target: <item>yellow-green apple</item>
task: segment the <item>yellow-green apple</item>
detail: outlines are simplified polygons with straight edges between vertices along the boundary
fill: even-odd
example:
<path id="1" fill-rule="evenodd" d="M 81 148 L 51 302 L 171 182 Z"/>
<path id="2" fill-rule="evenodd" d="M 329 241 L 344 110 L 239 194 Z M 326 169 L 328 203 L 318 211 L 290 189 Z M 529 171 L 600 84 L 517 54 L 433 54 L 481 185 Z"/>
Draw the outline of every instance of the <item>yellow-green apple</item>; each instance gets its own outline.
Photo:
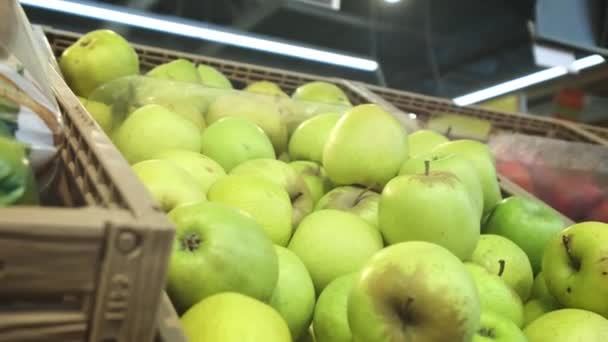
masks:
<path id="1" fill-rule="evenodd" d="M 294 160 L 310 160 L 318 163 L 322 163 L 323 151 L 327 140 L 331 131 L 341 116 L 339 113 L 324 113 L 312 117 L 302 122 L 295 130 L 291 136 L 288 147 L 290 157 Z"/>
<path id="2" fill-rule="evenodd" d="M 200 130 L 193 124 L 189 121 L 159 105 L 150 104 L 142 107 L 130 114 L 122 124 L 118 127 L 113 136 L 113 140 L 117 147 L 129 163 L 133 164 L 137 162 L 152 158 L 157 153 L 165 149 L 176 149 L 187 150 L 196 152 L 200 152 Z"/>
<path id="3" fill-rule="evenodd" d="M 238 293 L 230 292 L 224 292 L 207 298 L 195 305 L 182 316 L 180 320 L 185 335 L 190 342 L 234 342 L 253 341 L 276 342 L 292 342 L 287 324 L 279 314 L 270 306 L 260 301 Z"/>
<path id="4" fill-rule="evenodd" d="M 314 311 L 313 323 L 316 342 L 352 342 L 352 335 L 349 327 L 347 310 L 348 298 L 350 292 L 353 284 L 358 277 L 358 272 L 349 274 L 338 277 L 328 284 L 319 297 L 316 305 Z"/>
<path id="5" fill-rule="evenodd" d="M 354 214 L 336 210 L 326 209 L 314 212 L 304 218 L 293 235 L 288 248 L 300 257 L 310 273 L 317 293 L 321 292 L 332 280 L 340 276 L 357 271 L 372 255 L 383 247 L 382 240 L 379 231 Z"/>
<path id="6" fill-rule="evenodd" d="M 517 293 L 524 303 L 529 297 L 532 287 L 534 281 L 534 277 L 531 264 L 525 252 L 513 242 L 508 239 L 498 235 L 488 234 L 482 234 L 472 255 L 471 261 L 486 268 L 491 273 L 496 274 Z"/>
<path id="7" fill-rule="evenodd" d="M 252 96 L 247 96 L 231 94 L 221 96 L 211 103 L 206 114 L 206 121 L 208 125 L 213 123 L 224 117 L 238 117 L 247 119 L 259 126 L 266 134 L 270 139 L 277 155 L 286 150 L 288 137 L 287 134 L 287 127 L 283 121 L 277 105 L 270 101 L 266 101 Z"/>
<path id="8" fill-rule="evenodd" d="M 572 225 L 561 232 L 550 241 L 543 257 L 543 276 L 550 294 L 554 296 L 561 304 L 567 307 L 587 310 L 595 312 L 608 318 L 608 224 L 599 222 L 588 221 Z"/>
<path id="9" fill-rule="evenodd" d="M 175 60 L 156 66 L 146 74 L 147 76 L 181 82 L 201 83 L 200 77 L 194 64 L 188 60 L 182 59 L 175 59 Z"/>
<path id="10" fill-rule="evenodd" d="M 450 141 L 444 136 L 434 131 L 426 129 L 422 129 L 409 134 L 408 137 L 409 154 L 411 158 L 425 155 L 431 151 L 432 149 L 441 144 Z"/>
<path id="11" fill-rule="evenodd" d="M 449 154 L 454 154 L 464 157 L 470 161 L 474 167 L 481 184 L 484 202 L 484 213 L 489 213 L 501 199 L 501 194 L 498 182 L 494 158 L 487 145 L 477 141 L 462 139 L 448 142 L 439 145 L 432 149 L 431 153 L 435 156 L 441 156 Z"/>
<path id="12" fill-rule="evenodd" d="M 204 202 L 176 207 L 167 216 L 177 228 L 169 268 L 167 289 L 172 301 L 180 311 L 186 310 L 206 297 L 222 292 L 232 291 L 265 301 L 270 298 L 277 282 L 279 270 L 277 255 L 271 242 L 260 225 L 250 216 L 239 210 L 215 203 Z"/>
<path id="13" fill-rule="evenodd" d="M 313 210 L 314 205 L 312 197 L 307 185 L 303 178 L 292 168 L 287 163 L 273 159 L 253 159 L 242 163 L 230 171 L 230 175 L 247 175 L 261 178 L 274 183 L 282 187 L 288 193 L 293 210 L 292 225 L 296 228 L 302 218 Z"/>
<path id="14" fill-rule="evenodd" d="M 226 76 L 215 68 L 214 67 L 202 64 L 198 64 L 197 69 L 202 85 L 218 88 L 225 89 L 232 89 L 233 87 L 230 81 L 226 77 Z"/>
<path id="15" fill-rule="evenodd" d="M 543 272 L 541 271 L 535 276 L 530 299 L 524 304 L 524 326 L 526 326 L 534 320 L 548 312 L 556 310 L 562 307 L 559 303 L 549 292 L 544 281 Z"/>
<path id="16" fill-rule="evenodd" d="M 317 203 L 315 210 L 330 209 L 335 209 L 353 213 L 361 218 L 374 227 L 378 227 L 378 209 L 380 198 L 380 194 L 369 189 L 353 186 L 342 186 L 334 189 L 325 194 Z"/>
<path id="17" fill-rule="evenodd" d="M 497 275 L 489 272 L 483 267 L 473 263 L 465 262 L 465 266 L 474 280 L 480 300 L 482 311 L 490 311 L 509 319 L 519 327 L 523 326 L 523 305 L 521 300 L 517 294 Z"/>
<path id="18" fill-rule="evenodd" d="M 471 162 L 462 156 L 454 155 L 433 156 L 431 153 L 406 160 L 402 165 L 399 173 L 400 175 L 421 173 L 425 172 L 425 161 L 430 161 L 430 170 L 437 171 L 441 171 L 453 173 L 465 185 L 476 210 L 481 220 L 483 212 L 483 194 L 480 181 L 476 174 L 474 167 Z"/>
<path id="19" fill-rule="evenodd" d="M 462 260 L 467 260 L 471 257 L 480 235 L 480 227 L 479 216 L 464 185 L 453 173 L 440 171 L 429 171 L 429 162 L 424 173 L 419 174 L 398 176 L 390 181 L 383 190 L 379 204 L 379 228 L 387 244 L 394 244 L 399 242 L 417 240 L 432 242 L 445 247 Z"/>
<path id="20" fill-rule="evenodd" d="M 524 334 L 518 326 L 510 320 L 502 316 L 496 314 L 490 311 L 482 311 L 481 315 L 480 326 L 476 334 L 473 338 L 472 342 L 528 342 Z"/>
<path id="21" fill-rule="evenodd" d="M 163 150 L 154 156 L 154 159 L 168 160 L 185 170 L 197 181 L 200 188 L 206 195 L 210 187 L 216 180 L 225 175 L 224 169 L 215 161 L 208 157 L 196 152 L 180 150 Z"/>
<path id="22" fill-rule="evenodd" d="M 310 325 L 315 305 L 315 290 L 309 273 L 305 266 L 296 254 L 282 246 L 274 246 L 278 257 L 279 269 L 279 275 L 277 283 L 269 303 L 283 317 L 287 323 L 293 340 L 297 340 L 306 333 Z"/>
<path id="23" fill-rule="evenodd" d="M 207 195 L 210 201 L 225 204 L 242 210 L 251 215 L 261 226 L 274 243 L 281 246 L 287 245 L 292 234 L 292 208 L 289 196 L 285 190 L 275 183 L 259 177 L 239 175 L 228 175 L 217 180 L 210 188 Z"/>
<path id="24" fill-rule="evenodd" d="M 245 91 L 252 92 L 256 93 L 269 95 L 283 97 L 288 97 L 288 95 L 282 91 L 282 90 L 276 83 L 268 81 L 258 81 L 250 84 L 243 90 Z"/>
<path id="25" fill-rule="evenodd" d="M 317 102 L 335 103 L 347 105 L 351 104 L 347 96 L 340 88 L 333 84 L 321 81 L 314 81 L 302 85 L 296 89 L 292 95 L 293 99 Z"/>
<path id="26" fill-rule="evenodd" d="M 348 320 L 354 341 L 440 341 L 461 342 L 470 341 L 479 328 L 480 318 L 480 304 L 474 282 L 459 259 L 446 249 L 438 245 L 422 241 L 409 241 L 390 246 L 377 253 L 364 265 L 350 292 L 348 300 Z"/>
<path id="27" fill-rule="evenodd" d="M 547 304 L 553 310 L 557 309 L 561 307 L 561 305 L 549 291 L 546 285 L 545 279 L 542 271 L 537 274 L 534 280 L 531 297 L 533 299 L 537 299 Z"/>
<path id="28" fill-rule="evenodd" d="M 543 254 L 549 241 L 561 231 L 565 228 L 565 224 L 559 215 L 551 208 L 539 201 L 518 196 L 512 196 L 505 199 L 498 204 L 486 222 L 483 229 L 485 233 L 501 235 L 512 241 L 520 247 L 527 255 L 530 261 L 535 274 L 540 273 Z"/>
<path id="29" fill-rule="evenodd" d="M 167 160 L 146 160 L 132 165 L 132 169 L 136 175 L 157 202 L 163 211 L 168 212 L 177 206 L 184 204 L 200 202 L 206 200 L 206 194 L 199 186 L 197 180 L 182 168 Z"/>
<path id="30" fill-rule="evenodd" d="M 66 49 L 62 54 L 59 62 L 62 73 L 71 89 L 79 96 L 88 97 L 92 91 L 102 84 L 121 77 L 139 74 L 139 62 L 137 53 L 122 36 L 110 30 L 102 29 L 87 33 Z"/>
<path id="31" fill-rule="evenodd" d="M 407 141 L 407 134 L 398 120 L 375 104 L 365 104 L 354 107 L 342 116 L 331 131 L 323 151 L 323 165 L 331 181 L 337 185 L 361 185 L 381 189 L 391 178 L 395 177 L 408 154 Z"/>
<path id="32" fill-rule="evenodd" d="M 217 162 L 228 172 L 238 165 L 248 160 L 263 158 L 275 158 L 275 153 L 272 144 L 262 129 L 247 119 L 236 117 L 226 117 L 215 122 L 205 129 L 201 135 L 201 152 Z"/>
<path id="33" fill-rule="evenodd" d="M 106 134 L 110 136 L 112 131 L 113 125 L 113 118 L 112 111 L 111 107 L 104 103 L 87 99 L 82 97 L 77 97 L 81 103 Z"/>
<path id="34" fill-rule="evenodd" d="M 312 161 L 295 161 L 288 164 L 302 177 L 307 186 L 313 201 L 313 205 L 317 203 L 320 198 L 331 189 L 332 185 L 327 176 L 322 166 Z"/>
<path id="35" fill-rule="evenodd" d="M 524 329 L 524 333 L 528 339 L 528 342 L 599 342 L 608 341 L 608 320 L 604 317 L 593 312 L 577 309 L 562 309 L 547 313 L 534 321 Z"/>

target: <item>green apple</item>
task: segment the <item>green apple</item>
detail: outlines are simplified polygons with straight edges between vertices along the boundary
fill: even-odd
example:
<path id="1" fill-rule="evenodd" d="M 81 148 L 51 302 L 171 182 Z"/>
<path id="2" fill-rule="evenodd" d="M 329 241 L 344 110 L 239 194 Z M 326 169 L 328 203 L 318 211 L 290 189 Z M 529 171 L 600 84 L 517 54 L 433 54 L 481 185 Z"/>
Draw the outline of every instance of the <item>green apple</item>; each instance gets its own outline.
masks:
<path id="1" fill-rule="evenodd" d="M 507 285 L 511 287 L 519 296 L 524 303 L 529 297 L 532 287 L 534 281 L 534 277 L 531 264 L 525 252 L 514 243 L 506 238 L 498 235 L 488 234 L 482 234 L 472 255 L 471 261 L 479 265 L 484 267 L 491 273 L 499 275 Z"/>
<path id="2" fill-rule="evenodd" d="M 315 306 L 315 289 L 309 273 L 304 264 L 295 253 L 283 247 L 274 246 L 278 257 L 279 275 L 277 283 L 273 293 L 268 303 L 280 313 L 287 323 L 293 339 L 296 340 L 305 334 L 309 327 Z"/>
<path id="3" fill-rule="evenodd" d="M 314 335 L 314 331 L 312 325 L 306 331 L 304 335 L 294 342 L 317 342 Z"/>
<path id="4" fill-rule="evenodd" d="M 480 305 L 474 282 L 459 259 L 442 246 L 422 241 L 409 241 L 387 247 L 373 256 L 363 267 L 350 292 L 348 300 L 348 320 L 354 341 L 440 341 L 461 342 L 470 341 L 478 329 L 480 321 Z"/>
<path id="5" fill-rule="evenodd" d="M 156 66 L 145 75 L 147 76 L 181 82 L 201 83 L 201 80 L 198 71 L 193 63 L 184 59 L 175 59 L 175 60 Z"/>
<path id="6" fill-rule="evenodd" d="M 187 119 L 202 131 L 206 127 L 206 123 L 203 114 L 204 110 L 199 109 L 196 103 L 191 103 L 187 101 L 179 101 L 177 100 L 173 101 L 169 101 L 165 100 L 156 102 L 156 104 L 162 105 L 164 107 L 186 119 Z"/>
<path id="7" fill-rule="evenodd" d="M 273 308 L 262 302 L 239 293 L 225 292 L 207 298 L 195 305 L 181 317 L 180 322 L 187 339 L 191 342 L 234 342 L 253 341 L 276 342 L 292 342 L 287 324 Z"/>
<path id="8" fill-rule="evenodd" d="M 489 311 L 481 311 L 480 327 L 473 338 L 472 342 L 528 342 L 525 336 L 518 326 L 508 319 Z"/>
<path id="9" fill-rule="evenodd" d="M 532 322 L 538 318 L 549 312 L 556 310 L 558 308 L 553 308 L 549 306 L 544 302 L 538 299 L 530 299 L 525 303 L 524 308 L 524 318 L 523 327 L 526 327 Z"/>
<path id="10" fill-rule="evenodd" d="M 202 64 L 198 64 L 197 69 L 202 85 L 218 88 L 225 89 L 232 89 L 233 87 L 229 79 L 214 67 Z"/>
<path id="11" fill-rule="evenodd" d="M 265 301 L 271 297 L 278 279 L 279 272 L 278 259 L 272 243 L 260 226 L 254 219 L 239 210 L 215 203 L 205 202 L 179 206 L 169 212 L 168 217 L 176 227 L 176 234 L 169 266 L 167 291 L 179 311 L 186 310 L 206 297 L 222 292 L 233 291 Z"/>
<path id="12" fill-rule="evenodd" d="M 353 273 L 341 276 L 329 283 L 320 295 L 314 310 L 314 314 L 313 323 L 316 342 L 352 342 L 352 336 L 348 321 L 347 307 L 349 294 L 355 281 L 358 277 L 358 272 Z"/>
<path id="13" fill-rule="evenodd" d="M 551 240 L 547 246 L 543 259 L 543 276 L 549 291 L 561 304 L 567 307 L 588 310 L 608 318 L 608 224 L 590 221 L 575 224 L 565 229 Z"/>
<path id="14" fill-rule="evenodd" d="M 543 272 L 539 272 L 534 279 L 531 296 L 524 306 L 524 326 L 526 326 L 537 318 L 547 313 L 561 308 L 561 304 L 549 293 L 544 280 Z"/>
<path id="15" fill-rule="evenodd" d="M 131 113 L 123 123 L 118 127 L 113 136 L 113 140 L 117 147 L 129 163 L 133 164 L 140 161 L 146 160 L 151 158 L 160 151 L 167 149 L 176 149 L 187 150 L 196 152 L 200 152 L 200 130 L 189 121 L 161 106 L 152 104 L 144 106 Z"/>
<path id="16" fill-rule="evenodd" d="M 466 187 L 480 220 L 483 213 L 483 194 L 480 181 L 476 174 L 472 163 L 462 156 L 455 155 L 433 156 L 429 153 L 428 155 L 411 158 L 407 160 L 403 163 L 399 172 L 400 175 L 421 173 L 425 173 L 425 161 L 430 161 L 430 170 L 435 171 L 441 171 L 453 173 L 463 184 Z"/>
<path id="17" fill-rule="evenodd" d="M 266 134 L 270 139 L 277 155 L 286 150 L 288 137 L 287 134 L 287 127 L 283 121 L 277 105 L 270 101 L 266 101 L 252 96 L 247 96 L 232 94 L 221 96 L 211 103 L 206 116 L 206 121 L 209 125 L 225 117 L 238 117 L 247 119 L 259 126 Z"/>
<path id="18" fill-rule="evenodd" d="M 274 183 L 282 187 L 288 193 L 293 210 L 292 226 L 296 227 L 302 219 L 305 216 L 312 211 L 314 206 L 313 199 L 306 183 L 302 177 L 292 168 L 287 163 L 273 159 L 253 159 L 245 162 L 232 169 L 230 174 L 235 175 L 248 175 L 258 177 Z"/>
<path id="19" fill-rule="evenodd" d="M 380 199 L 380 194 L 368 189 L 354 186 L 342 186 L 334 189 L 325 194 L 317 203 L 315 210 L 330 209 L 335 209 L 353 213 L 361 218 L 374 227 L 378 227 L 378 210 Z"/>
<path id="20" fill-rule="evenodd" d="M 316 204 L 321 197 L 333 187 L 327 176 L 322 166 L 314 162 L 308 161 L 295 161 L 288 164 L 303 178 L 303 179 L 307 186 L 311 195 L 313 201 L 313 205 Z"/>
<path id="21" fill-rule="evenodd" d="M 93 90 L 105 83 L 120 77 L 139 74 L 139 62 L 138 55 L 125 39 L 115 32 L 105 29 L 90 31 L 62 52 L 59 62 L 62 73 L 71 89 L 79 96 L 88 97 Z"/>
<path id="22" fill-rule="evenodd" d="M 101 102 L 86 99 L 82 97 L 78 97 L 79 100 L 85 108 L 91 115 L 93 118 L 107 135 L 110 136 L 112 131 L 113 125 L 113 118 L 112 111 L 111 107 Z"/>
<path id="23" fill-rule="evenodd" d="M 262 129 L 247 119 L 236 117 L 226 117 L 215 122 L 205 129 L 201 136 L 201 152 L 216 161 L 228 172 L 238 165 L 248 160 L 263 158 L 274 158 L 275 154 L 272 144 Z"/>
<path id="24" fill-rule="evenodd" d="M 480 227 L 479 216 L 470 199 L 468 191 L 461 181 L 452 173 L 440 171 L 429 171 L 428 166 L 425 173 L 399 176 L 393 179 L 387 184 L 382 193 L 379 204 L 379 228 L 387 244 L 394 244 L 399 242 L 416 240 L 432 242 L 445 247 L 462 260 L 468 260 L 472 255 L 480 235 Z"/>
<path id="25" fill-rule="evenodd" d="M 259 81 L 251 83 L 243 90 L 245 91 L 263 94 L 282 97 L 288 97 L 288 95 L 282 91 L 282 90 L 276 83 L 268 81 Z"/>
<path id="26" fill-rule="evenodd" d="M 600 315 L 588 311 L 577 309 L 562 309 L 547 313 L 534 321 L 523 330 L 529 342 L 598 342 L 608 341 L 608 320 Z"/>
<path id="27" fill-rule="evenodd" d="M 154 156 L 154 159 L 168 160 L 185 170 L 196 180 L 201 190 L 206 194 L 211 185 L 218 179 L 225 176 L 225 171 L 219 164 L 208 157 L 196 152 L 180 150 L 163 150 Z"/>
<path id="28" fill-rule="evenodd" d="M 358 270 L 372 255 L 383 247 L 382 238 L 378 230 L 371 226 L 360 218 L 353 214 L 331 209 L 327 209 L 314 212 L 304 218 L 293 235 L 288 248 L 298 255 L 310 272 L 317 293 L 319 293 L 335 278 Z"/>
<path id="29" fill-rule="evenodd" d="M 422 129 L 409 134 L 408 137 L 409 154 L 411 158 L 425 155 L 431 151 L 432 149 L 441 144 L 450 141 L 444 136 L 434 131 L 426 129 Z"/>
<path id="30" fill-rule="evenodd" d="M 551 294 L 548 289 L 545 282 L 543 272 L 539 272 L 535 278 L 533 284 L 531 298 L 540 300 L 553 310 L 560 308 L 561 304 Z"/>
<path id="31" fill-rule="evenodd" d="M 275 183 L 258 177 L 238 175 L 228 175 L 217 180 L 210 188 L 207 195 L 209 200 L 213 202 L 222 203 L 240 209 L 249 214 L 257 221 L 275 244 L 282 246 L 287 245 L 292 234 L 292 208 L 289 196 L 286 191 Z"/>
<path id="32" fill-rule="evenodd" d="M 505 199 L 498 204 L 484 226 L 484 232 L 490 234 L 495 234 L 503 236 L 514 242 L 527 254 L 532 266 L 534 273 L 537 274 L 541 269 L 542 258 L 546 247 L 550 240 L 565 228 L 565 224 L 559 215 L 555 211 L 539 201 L 517 196 L 512 196 Z"/>
<path id="33" fill-rule="evenodd" d="M 299 86 L 292 95 L 294 99 L 316 102 L 337 103 L 337 104 L 352 105 L 351 104 L 346 94 L 340 88 L 333 84 L 321 81 L 315 81 Z"/>
<path id="34" fill-rule="evenodd" d="M 474 280 L 477 289 L 482 310 L 485 311 L 490 311 L 509 319 L 519 327 L 523 326 L 523 305 L 521 300 L 517 294 L 497 275 L 489 272 L 483 267 L 469 262 L 465 262 L 465 266 Z"/>
<path id="35" fill-rule="evenodd" d="M 206 200 L 205 192 L 199 186 L 196 179 L 185 170 L 171 162 L 166 160 L 146 160 L 132 165 L 132 169 L 137 176 L 158 203 L 163 211 L 168 212 L 179 205 L 199 202 Z"/>
<path id="36" fill-rule="evenodd" d="M 407 142 L 407 135 L 398 120 L 375 104 L 367 104 L 354 107 L 342 116 L 331 131 L 323 152 L 323 165 L 331 181 L 337 185 L 360 185 L 380 189 L 392 178 L 396 176 L 401 165 L 407 157 L 408 153 Z"/>
<path id="37" fill-rule="evenodd" d="M 463 139 L 456 140 L 441 144 L 432 149 L 431 153 L 435 156 L 444 156 L 450 154 L 458 155 L 467 158 L 473 165 L 481 184 L 484 202 L 484 213 L 490 212 L 501 199 L 501 192 L 498 182 L 494 158 L 487 145 L 477 141 Z"/>
<path id="38" fill-rule="evenodd" d="M 326 113 L 314 116 L 306 120 L 297 126 L 291 137 L 288 147 L 289 154 L 293 160 L 308 160 L 322 163 L 323 151 L 327 140 L 331 131 L 338 121 L 341 115 L 336 113 Z"/>

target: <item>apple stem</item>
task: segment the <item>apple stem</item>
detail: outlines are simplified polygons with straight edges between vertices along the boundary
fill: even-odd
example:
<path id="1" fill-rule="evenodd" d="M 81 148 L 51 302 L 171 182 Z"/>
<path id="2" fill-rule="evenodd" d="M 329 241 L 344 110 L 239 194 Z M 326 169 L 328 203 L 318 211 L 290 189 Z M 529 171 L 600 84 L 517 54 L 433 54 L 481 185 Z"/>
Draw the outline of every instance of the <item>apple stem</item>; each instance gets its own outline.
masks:
<path id="1" fill-rule="evenodd" d="M 499 265 L 499 267 L 498 276 L 502 276 L 502 275 L 504 272 L 506 263 L 505 260 L 501 259 L 499 261 L 498 259 Z"/>
<path id="2" fill-rule="evenodd" d="M 362 190 L 357 196 L 354 201 L 354 204 L 352 205 L 357 205 L 363 198 L 366 193 L 372 189 L 370 188 L 372 187 L 368 186 Z"/>
<path id="3" fill-rule="evenodd" d="M 425 160 L 424 162 L 425 166 L 425 175 L 428 176 L 430 171 L 430 162 L 429 160 Z"/>
<path id="4" fill-rule="evenodd" d="M 571 236 L 569 235 L 565 235 L 563 236 L 562 237 L 562 242 L 566 250 L 566 252 L 569 258 L 571 267 L 577 271 L 579 271 L 581 266 L 580 261 L 578 258 L 573 255 L 573 252 L 571 248 Z"/>

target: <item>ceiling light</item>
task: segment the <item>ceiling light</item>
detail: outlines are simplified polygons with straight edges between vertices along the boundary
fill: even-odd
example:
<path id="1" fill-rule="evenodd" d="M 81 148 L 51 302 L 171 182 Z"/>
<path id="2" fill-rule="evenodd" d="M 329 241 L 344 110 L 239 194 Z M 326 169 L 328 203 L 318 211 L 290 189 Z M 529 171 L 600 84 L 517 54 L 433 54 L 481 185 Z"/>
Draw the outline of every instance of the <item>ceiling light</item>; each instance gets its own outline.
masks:
<path id="1" fill-rule="evenodd" d="M 509 81 L 465 95 L 453 99 L 453 102 L 457 105 L 463 106 L 481 102 L 488 99 L 509 93 L 514 91 L 568 74 L 568 69 L 563 66 L 558 66 L 533 73 L 529 75 Z M 603 63 L 605 59 L 599 55 L 591 55 L 573 62 L 570 67 L 574 72 Z"/>
<path id="2" fill-rule="evenodd" d="M 374 71 L 378 69 L 378 63 L 373 60 L 282 42 L 275 40 L 255 37 L 251 35 L 194 24 L 190 24 L 168 19 L 164 17 L 141 12 L 129 11 L 123 8 L 107 5 L 103 6 L 89 2 L 76 2 L 61 0 L 20 0 L 22 4 L 54 11 L 60 12 L 133 26 L 156 31 L 163 32 L 251 49 L 340 66 L 367 71 Z"/>
<path id="3" fill-rule="evenodd" d="M 383 0 L 386 2 L 391 4 L 398 3 L 402 0 Z"/>

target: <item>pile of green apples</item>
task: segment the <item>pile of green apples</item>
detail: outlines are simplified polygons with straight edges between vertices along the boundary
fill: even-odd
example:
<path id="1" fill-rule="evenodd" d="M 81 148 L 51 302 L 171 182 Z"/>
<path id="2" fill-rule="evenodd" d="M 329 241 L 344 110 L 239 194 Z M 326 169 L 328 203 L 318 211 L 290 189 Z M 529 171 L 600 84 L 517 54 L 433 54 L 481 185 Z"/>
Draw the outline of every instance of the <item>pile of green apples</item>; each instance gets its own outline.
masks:
<path id="1" fill-rule="evenodd" d="M 174 100 L 167 104 L 165 95 L 131 109 L 126 117 L 108 126 L 108 134 L 176 228 L 166 290 L 179 314 L 185 335 L 193 342 L 244 341 L 285 342 L 483 341 L 534 342 L 608 341 L 608 225 L 589 221 L 567 227 L 556 212 L 536 200 L 514 196 L 503 199 L 497 178 L 494 158 L 487 146 L 475 140 L 452 140 L 427 129 L 408 134 L 398 120 L 375 104 L 351 105 L 341 89 L 326 82 L 311 82 L 296 89 L 290 99 L 341 104 L 349 108 L 343 112 L 320 113 L 304 120 L 291 121 L 274 99 L 290 97 L 274 83 L 258 81 L 245 89 L 198 102 Z M 99 53 L 107 44 L 98 44 L 95 52 L 85 51 L 99 41 L 87 35 L 65 52 L 60 62 L 67 81 L 83 100 L 95 88 L 111 80 L 90 80 L 94 76 L 107 77 L 112 68 L 96 75 L 94 66 L 137 55 L 123 38 L 109 31 L 94 31 L 112 37 L 111 53 Z M 147 76 L 160 79 L 204 84 L 210 68 L 178 60 L 155 67 Z M 140 73 L 136 62 L 119 68 L 133 68 L 113 78 Z M 118 99 L 115 104 L 102 104 L 113 122 L 116 103 L 125 108 Z M 251 92 L 264 93 L 263 97 L 250 97 Z M 179 92 L 163 90 L 179 99 Z M 213 77 L 225 79 L 216 69 Z"/>

